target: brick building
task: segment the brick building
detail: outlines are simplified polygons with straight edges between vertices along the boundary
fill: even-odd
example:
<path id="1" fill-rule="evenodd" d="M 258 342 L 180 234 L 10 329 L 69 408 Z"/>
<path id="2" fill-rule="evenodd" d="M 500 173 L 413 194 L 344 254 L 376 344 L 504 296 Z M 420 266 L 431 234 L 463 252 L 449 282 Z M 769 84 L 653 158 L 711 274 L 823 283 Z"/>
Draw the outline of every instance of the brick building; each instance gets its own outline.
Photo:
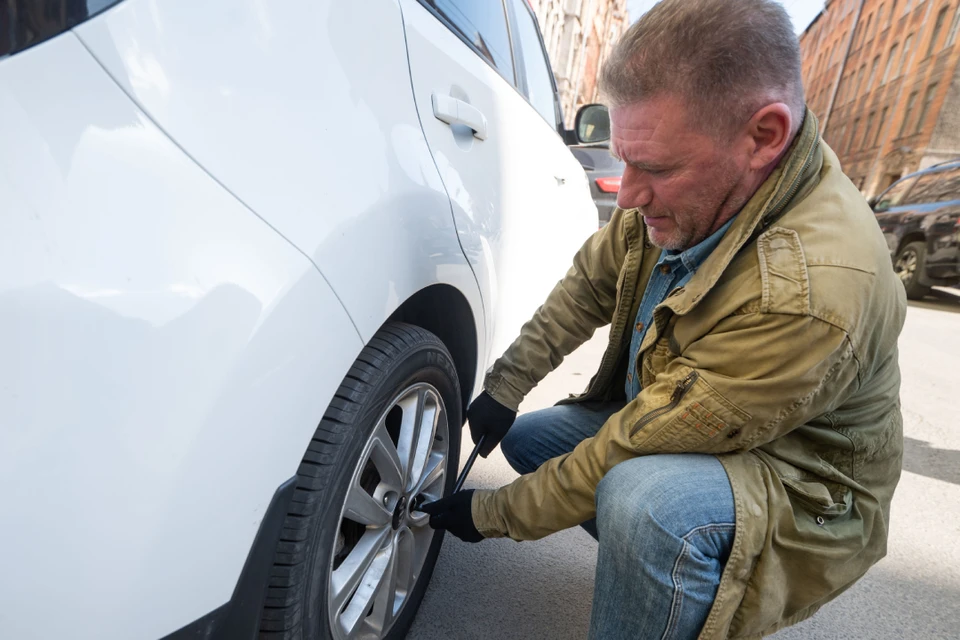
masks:
<path id="1" fill-rule="evenodd" d="M 597 77 L 602 64 L 609 54 L 612 47 L 629 25 L 625 0 L 528 0 L 537 16 L 557 81 L 566 127 L 572 127 L 576 110 L 581 106 L 598 100 Z"/>
<path id="2" fill-rule="evenodd" d="M 826 141 L 837 152 L 846 173 L 868 198 L 876 195 L 902 175 L 960 155 L 960 6 L 960 0 L 827 0 L 824 10 L 800 37 L 803 60 L 803 74 L 809 106 L 820 119 Z"/>

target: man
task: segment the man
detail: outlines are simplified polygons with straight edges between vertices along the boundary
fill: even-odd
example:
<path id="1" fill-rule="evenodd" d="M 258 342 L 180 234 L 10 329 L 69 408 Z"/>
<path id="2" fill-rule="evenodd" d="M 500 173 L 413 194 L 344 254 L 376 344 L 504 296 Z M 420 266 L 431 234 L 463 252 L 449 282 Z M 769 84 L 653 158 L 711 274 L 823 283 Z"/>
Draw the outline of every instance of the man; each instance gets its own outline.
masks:
<path id="1" fill-rule="evenodd" d="M 798 43 L 784 9 L 772 0 L 663 0 L 626 32 L 603 69 L 602 83 L 612 105 L 612 151 L 627 163 L 612 222 L 583 245 L 568 273 L 485 378 L 484 390 L 467 411 L 474 440 L 486 434 L 485 455 L 503 438 L 503 455 L 523 476 L 496 491 L 465 491 L 424 507 L 433 525 L 469 541 L 501 536 L 530 541 L 581 523 L 599 540 L 591 629 L 593 638 L 754 638 L 802 620 L 850 586 L 885 554 L 890 502 L 900 474 L 902 446 L 897 339 L 905 317 L 905 297 L 872 212 L 819 135 L 817 119 L 804 107 Z M 599 326 L 612 324 L 606 354 L 585 393 L 549 409 L 514 419 L 521 399 Z"/>

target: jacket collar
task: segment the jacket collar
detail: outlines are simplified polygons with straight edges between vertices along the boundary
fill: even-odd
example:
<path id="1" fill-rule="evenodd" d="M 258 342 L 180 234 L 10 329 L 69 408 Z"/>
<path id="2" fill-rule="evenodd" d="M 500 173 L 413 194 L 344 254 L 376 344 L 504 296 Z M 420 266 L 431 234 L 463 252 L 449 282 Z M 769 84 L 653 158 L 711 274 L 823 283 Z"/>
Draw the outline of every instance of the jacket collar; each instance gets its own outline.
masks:
<path id="1" fill-rule="evenodd" d="M 800 131 L 792 144 L 790 151 L 737 215 L 735 223 L 724 236 L 719 245 L 704 262 L 681 294 L 670 298 L 664 304 L 679 316 L 689 313 L 714 286 L 728 266 L 743 248 L 754 241 L 794 205 L 804 199 L 818 183 L 823 161 L 823 152 L 820 142 L 819 125 L 815 116 L 808 108 Z"/>

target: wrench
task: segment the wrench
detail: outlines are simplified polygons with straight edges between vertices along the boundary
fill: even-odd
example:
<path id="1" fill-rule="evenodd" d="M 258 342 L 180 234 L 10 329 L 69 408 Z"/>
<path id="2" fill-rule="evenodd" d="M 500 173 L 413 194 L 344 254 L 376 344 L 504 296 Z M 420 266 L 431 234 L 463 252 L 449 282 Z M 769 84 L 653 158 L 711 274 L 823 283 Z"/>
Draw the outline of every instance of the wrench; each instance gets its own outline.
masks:
<path id="1" fill-rule="evenodd" d="M 453 493 L 460 492 L 464 483 L 477 458 L 480 449 L 484 443 L 486 438 L 486 433 L 477 442 L 468 459 L 456 482 Z M 415 497 L 410 509 L 419 511 L 419 507 L 423 504 L 424 499 L 422 494 Z"/>

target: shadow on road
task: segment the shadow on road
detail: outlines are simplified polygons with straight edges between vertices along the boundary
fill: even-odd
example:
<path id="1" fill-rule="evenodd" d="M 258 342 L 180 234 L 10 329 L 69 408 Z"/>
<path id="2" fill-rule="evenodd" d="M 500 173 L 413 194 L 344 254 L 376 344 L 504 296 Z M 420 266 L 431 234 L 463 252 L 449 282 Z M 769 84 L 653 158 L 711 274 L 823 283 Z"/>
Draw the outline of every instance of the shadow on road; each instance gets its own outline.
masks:
<path id="1" fill-rule="evenodd" d="M 954 484 L 960 485 L 960 451 L 933 447 L 929 443 L 911 438 L 904 437 L 904 447 L 903 470 L 916 474 L 945 481 Z"/>
<path id="2" fill-rule="evenodd" d="M 922 300 L 912 300 L 908 301 L 908 305 L 912 307 L 938 311 L 943 311 L 953 313 L 960 313 L 960 296 L 934 290 Z"/>
<path id="3" fill-rule="evenodd" d="M 955 638 L 960 619 L 960 608 L 949 604 L 960 601 L 960 586 L 947 575 L 932 578 L 913 576 L 909 568 L 885 560 L 867 573 L 865 577 L 847 592 L 828 604 L 809 620 L 773 635 L 772 640 L 828 640 L 869 638 L 873 640 L 923 640 Z"/>

